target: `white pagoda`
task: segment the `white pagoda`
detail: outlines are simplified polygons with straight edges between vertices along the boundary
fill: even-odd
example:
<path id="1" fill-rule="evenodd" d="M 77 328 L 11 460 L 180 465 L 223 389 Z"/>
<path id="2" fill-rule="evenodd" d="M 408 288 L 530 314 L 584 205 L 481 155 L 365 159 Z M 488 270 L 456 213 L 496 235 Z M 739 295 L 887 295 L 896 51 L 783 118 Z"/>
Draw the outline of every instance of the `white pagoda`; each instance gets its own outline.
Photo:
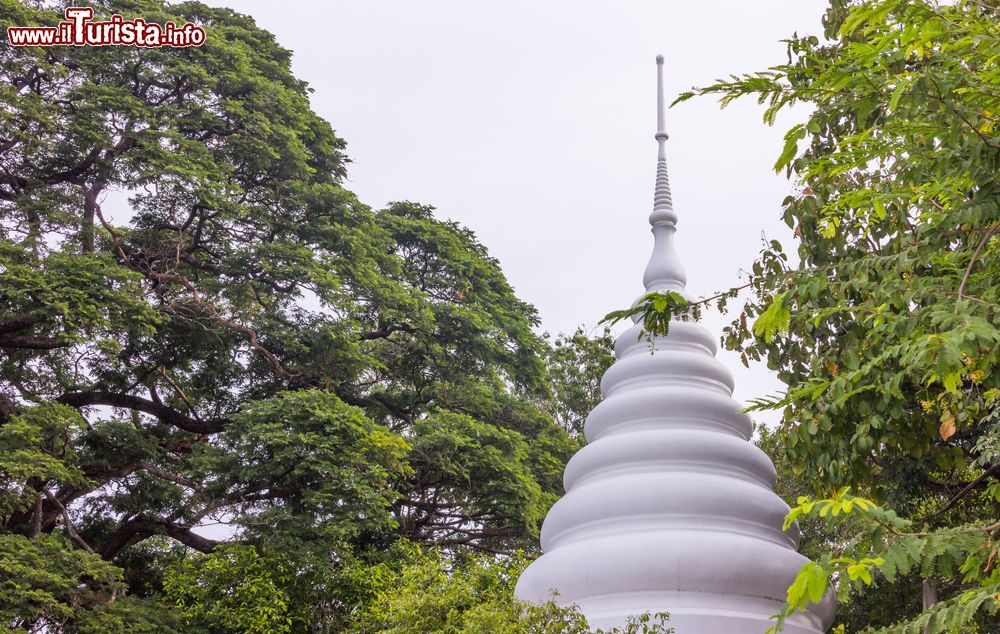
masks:
<path id="1" fill-rule="evenodd" d="M 670 612 L 669 624 L 679 634 L 763 634 L 783 604 L 787 589 L 807 559 L 797 552 L 798 530 L 781 530 L 788 507 L 774 492 L 775 470 L 768 456 L 750 442 L 752 423 L 732 396 L 733 376 L 716 358 L 715 337 L 698 323 L 675 321 L 666 337 L 640 338 L 640 324 L 634 324 L 615 341 L 616 360 L 601 381 L 603 400 L 589 415 L 584 429 L 588 444 L 569 461 L 564 476 L 566 494 L 549 511 L 540 534 L 543 555 L 526 569 L 515 588 L 519 599 L 540 603 L 555 597 L 558 604 L 579 606 L 592 627 L 608 628 L 624 625 L 629 616 L 650 612 Z M 653 211 L 649 218 L 655 243 L 643 280 L 647 292 L 671 290 L 685 295 L 686 276 L 673 244 L 677 218 L 673 208 L 666 166 L 662 58 L 658 55 L 658 159 Z M 836 608 L 830 595 L 824 601 L 786 621 L 787 634 L 819 634 L 829 629 Z"/>

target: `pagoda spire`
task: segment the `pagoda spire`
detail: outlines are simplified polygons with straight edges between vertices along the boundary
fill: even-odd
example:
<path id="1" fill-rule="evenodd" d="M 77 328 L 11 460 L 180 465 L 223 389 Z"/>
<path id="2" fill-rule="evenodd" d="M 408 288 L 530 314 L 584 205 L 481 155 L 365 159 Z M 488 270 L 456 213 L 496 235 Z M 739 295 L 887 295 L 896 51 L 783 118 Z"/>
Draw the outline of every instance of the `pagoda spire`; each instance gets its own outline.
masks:
<path id="1" fill-rule="evenodd" d="M 654 238 L 653 252 L 646 267 L 643 280 L 647 292 L 670 290 L 682 292 L 686 283 L 686 275 L 675 247 L 673 238 L 676 231 L 677 216 L 674 211 L 666 161 L 666 142 L 669 137 L 665 125 L 665 111 L 663 77 L 663 56 L 659 54 L 656 58 L 657 68 L 657 130 L 654 136 L 658 144 L 658 151 L 653 212 L 648 216 Z"/>
<path id="2" fill-rule="evenodd" d="M 773 491 L 777 474 L 768 456 L 752 443 L 753 423 L 733 397 L 733 375 L 715 356 L 717 337 L 696 321 L 672 320 L 668 334 L 644 337 L 643 324 L 638 320 L 615 339 L 615 361 L 601 378 L 602 401 L 590 412 L 583 429 L 587 444 L 569 460 L 564 475 L 565 495 L 551 507 L 541 528 L 540 543 L 543 553 L 520 576 L 514 594 L 524 601 L 579 606 L 592 628 L 624 627 L 630 618 L 647 613 L 670 612 L 669 624 L 679 634 L 762 634 L 783 606 L 788 588 L 807 559 L 796 551 L 798 528 L 782 529 L 789 508 Z M 651 223 L 655 246 L 644 276 L 646 291 L 671 291 L 683 294 L 686 278 L 673 244 L 676 222 L 666 169 L 662 57 L 658 57 L 657 175 Z M 828 593 L 820 602 L 792 615 L 785 623 L 785 634 L 822 634 L 834 618 L 834 596 Z"/>

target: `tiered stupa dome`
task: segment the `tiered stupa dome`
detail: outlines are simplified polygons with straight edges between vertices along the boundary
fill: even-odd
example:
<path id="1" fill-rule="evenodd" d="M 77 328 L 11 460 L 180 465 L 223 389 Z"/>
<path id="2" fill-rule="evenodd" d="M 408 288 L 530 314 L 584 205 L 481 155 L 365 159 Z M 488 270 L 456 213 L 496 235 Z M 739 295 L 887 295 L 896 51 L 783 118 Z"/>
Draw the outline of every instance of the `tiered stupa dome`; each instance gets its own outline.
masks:
<path id="1" fill-rule="evenodd" d="M 787 589 L 807 559 L 796 551 L 799 530 L 781 531 L 788 506 L 774 493 L 775 469 L 768 456 L 750 442 L 752 422 L 732 398 L 733 376 L 716 358 L 715 338 L 698 323 L 675 321 L 666 337 L 640 338 L 641 324 L 634 324 L 615 341 L 616 360 L 601 381 L 603 400 L 589 415 L 584 429 L 588 444 L 569 461 L 563 478 L 567 494 L 552 507 L 540 532 L 543 555 L 522 574 L 515 592 L 522 600 L 579 605 L 592 627 L 607 628 L 624 625 L 630 615 L 668 611 L 677 634 L 763 634 L 783 604 Z M 673 244 L 677 218 L 673 208 L 666 168 L 662 59 L 658 56 L 658 160 L 653 212 L 649 218 L 656 243 L 644 276 L 646 292 L 672 290 L 684 294 L 686 278 Z M 827 630 L 834 616 L 833 598 L 829 596 L 820 604 L 787 620 L 787 634 L 818 634 Z"/>

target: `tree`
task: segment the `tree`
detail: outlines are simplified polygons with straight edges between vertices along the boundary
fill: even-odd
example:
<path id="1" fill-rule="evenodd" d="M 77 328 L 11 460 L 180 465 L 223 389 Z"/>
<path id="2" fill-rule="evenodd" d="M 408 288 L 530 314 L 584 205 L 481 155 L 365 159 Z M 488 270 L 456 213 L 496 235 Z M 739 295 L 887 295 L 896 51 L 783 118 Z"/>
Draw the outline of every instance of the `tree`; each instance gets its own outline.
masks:
<path id="1" fill-rule="evenodd" d="M 845 600 L 838 606 L 837 623 L 846 627 L 846 631 L 858 631 L 870 626 L 881 627 L 890 625 L 899 619 L 900 615 L 913 614 L 920 604 L 921 581 L 919 575 L 913 572 L 899 576 L 891 582 L 876 570 L 871 572 L 878 582 L 871 585 L 860 584 L 845 591 Z M 798 516 L 797 522 L 800 533 L 799 551 L 812 560 L 820 560 L 831 551 L 848 542 L 867 527 L 870 520 L 862 515 L 851 513 L 837 516 L 833 523 L 815 513 Z M 807 473 L 795 469 L 789 457 L 789 449 L 780 428 L 772 429 L 759 423 L 755 430 L 755 442 L 774 462 L 777 473 L 776 492 L 792 507 L 797 507 L 799 498 L 808 498 L 814 494 L 816 484 Z"/>
<path id="2" fill-rule="evenodd" d="M 995 631 L 1000 589 L 996 557 L 1000 543 L 1000 480 L 998 414 L 1000 342 L 998 280 L 1000 269 L 1000 126 L 1000 10 L 994 1 L 963 0 L 943 5 L 929 0 L 832 0 L 824 19 L 825 37 L 795 36 L 788 41 L 789 62 L 759 73 L 734 77 L 680 96 L 720 95 L 723 103 L 751 95 L 767 106 L 763 119 L 772 124 L 777 112 L 799 102 L 812 107 L 807 122 L 790 129 L 776 167 L 796 179 L 800 191 L 784 200 L 782 216 L 795 233 L 799 263 L 793 266 L 779 241 L 766 244 L 745 286 L 755 294 L 723 337 L 726 346 L 742 353 L 744 361 L 765 359 L 789 387 L 784 394 L 755 404 L 784 412 L 780 436 L 790 464 L 822 499 L 803 496 L 789 519 L 823 516 L 839 526 L 844 513 L 857 536 L 829 543 L 832 550 L 804 569 L 789 593 L 789 610 L 817 599 L 835 578 L 842 595 L 874 585 L 908 583 L 911 602 L 897 610 L 878 609 L 867 622 L 850 621 L 852 632 L 866 624 L 892 632 Z M 708 299 L 688 304 L 652 297 L 635 310 L 653 331 L 668 317 L 688 318 Z M 722 294 L 725 301 L 735 296 L 739 287 Z"/>
<path id="3" fill-rule="evenodd" d="M 450 562 L 439 553 L 414 554 L 403 567 L 393 575 L 369 575 L 380 580 L 375 591 L 375 598 L 345 631 L 355 633 L 377 632 L 387 634 L 401 634 L 413 632 L 453 632 L 465 634 L 580 634 L 593 632 L 576 606 L 560 607 L 553 602 L 542 605 L 528 604 L 511 600 L 514 584 L 529 561 L 521 557 L 497 560 L 478 555 L 471 558 L 452 571 L 448 570 Z M 598 629 L 595 634 L 673 634 L 673 629 L 667 626 L 669 614 L 645 615 L 631 618 L 625 626 L 607 631 Z"/>
<path id="4" fill-rule="evenodd" d="M 435 218 L 431 207 L 404 201 L 374 212 L 342 186 L 349 162 L 343 140 L 309 108 L 308 87 L 289 72 L 291 54 L 245 16 L 193 2 L 95 1 L 96 19 L 116 13 L 149 21 L 201 24 L 208 34 L 204 46 L 188 48 L 78 47 L 0 47 L 0 537 L 57 545 L 63 558 L 94 554 L 122 571 L 123 591 L 105 592 L 95 577 L 94 601 L 72 603 L 81 614 L 134 608 L 152 620 L 166 578 L 176 599 L 179 579 L 203 579 L 212 558 L 190 571 L 179 563 L 193 551 L 243 562 L 281 557 L 318 586 L 296 586 L 289 608 L 295 632 L 334 627 L 352 607 L 349 600 L 327 601 L 310 588 L 336 586 L 344 563 L 389 551 L 399 541 L 504 554 L 533 547 L 540 517 L 561 490 L 558 474 L 577 443 L 539 407 L 549 392 L 535 309 L 516 297 L 497 263 L 467 228 Z M 55 24 L 65 4 L 0 0 L 0 27 Z M 82 631 L 49 611 L 12 615 L 6 624 L 30 631 Z M 203 526 L 222 523 L 226 530 L 211 532 Z"/>
<path id="5" fill-rule="evenodd" d="M 584 634 L 592 631 L 576 606 L 561 607 L 552 601 L 539 606 L 513 600 L 514 584 L 528 562 L 520 553 L 507 558 L 468 553 L 456 558 L 436 549 L 426 550 L 398 541 L 383 558 L 355 559 L 325 573 L 305 562 L 289 562 L 282 552 L 274 552 L 269 555 L 250 546 L 226 545 L 205 556 L 194 552 L 168 570 L 164 588 L 168 599 L 179 608 L 183 623 L 197 632 L 254 632 L 269 633 L 306 631 L 319 620 L 308 611 L 322 605 L 322 601 L 298 602 L 292 598 L 320 594 L 327 599 L 325 610 L 344 600 L 351 610 L 338 610 L 343 618 L 323 630 L 356 634 L 430 632 L 533 634 Z M 626 626 L 597 634 L 671 634 L 666 614 L 633 617 Z"/>
<path id="6" fill-rule="evenodd" d="M 549 378 L 552 388 L 549 406 L 552 416 L 566 429 L 578 437 L 582 437 L 587 416 L 601 400 L 600 383 L 604 373 L 614 362 L 613 346 L 614 341 L 609 328 L 605 327 L 599 334 L 592 336 L 580 326 L 572 335 L 559 335 L 553 341 L 547 355 Z"/>

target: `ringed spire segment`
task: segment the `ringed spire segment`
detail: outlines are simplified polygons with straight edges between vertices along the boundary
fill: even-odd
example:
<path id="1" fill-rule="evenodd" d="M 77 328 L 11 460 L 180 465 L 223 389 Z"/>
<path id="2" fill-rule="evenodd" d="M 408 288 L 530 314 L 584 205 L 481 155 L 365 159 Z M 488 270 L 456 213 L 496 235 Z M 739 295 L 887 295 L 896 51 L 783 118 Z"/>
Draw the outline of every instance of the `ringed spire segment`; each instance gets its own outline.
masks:
<path id="1" fill-rule="evenodd" d="M 658 151 L 653 210 L 649 217 L 654 237 L 654 249 L 646 268 L 643 280 L 647 292 L 670 290 L 683 291 L 686 281 L 686 275 L 677 253 L 673 238 L 676 228 L 677 216 L 674 211 L 666 161 L 666 142 L 670 135 L 666 132 L 663 75 L 664 57 L 660 55 L 656 56 L 657 69 L 657 130 L 654 136 L 658 144 Z"/>

